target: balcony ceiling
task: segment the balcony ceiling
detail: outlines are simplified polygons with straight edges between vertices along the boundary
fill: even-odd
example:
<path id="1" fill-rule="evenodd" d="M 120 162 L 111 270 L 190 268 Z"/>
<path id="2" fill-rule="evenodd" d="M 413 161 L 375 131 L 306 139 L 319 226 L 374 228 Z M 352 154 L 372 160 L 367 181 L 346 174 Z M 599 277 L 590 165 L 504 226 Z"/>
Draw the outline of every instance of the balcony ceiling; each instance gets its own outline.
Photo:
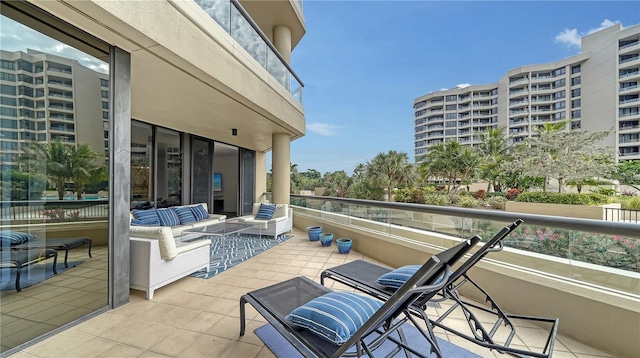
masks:
<path id="1" fill-rule="evenodd" d="M 266 151 L 271 149 L 272 133 L 282 133 L 288 130 L 209 84 L 159 59 L 146 51 L 138 51 L 132 54 L 132 100 L 132 118 L 138 120 L 193 134 L 258 151 Z M 238 128 L 238 136 L 232 136 L 232 128 Z M 292 139 L 296 135 L 292 132 Z"/>
<path id="2" fill-rule="evenodd" d="M 304 17 L 301 11 L 299 12 L 293 0 L 289 1 L 257 0 L 240 0 L 242 7 L 249 13 L 252 18 L 268 38 L 273 42 L 273 28 L 278 25 L 287 25 L 291 30 L 292 36 L 291 43 L 292 49 L 296 47 L 299 42 L 306 32 L 306 27 L 304 21 Z"/>

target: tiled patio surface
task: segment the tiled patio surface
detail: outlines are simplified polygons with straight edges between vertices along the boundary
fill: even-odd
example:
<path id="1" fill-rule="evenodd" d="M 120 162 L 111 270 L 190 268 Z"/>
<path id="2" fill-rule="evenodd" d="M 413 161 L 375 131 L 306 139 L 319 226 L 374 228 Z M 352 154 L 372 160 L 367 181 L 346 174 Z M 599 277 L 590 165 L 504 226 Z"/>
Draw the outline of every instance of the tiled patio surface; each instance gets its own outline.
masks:
<path id="1" fill-rule="evenodd" d="M 353 251 L 347 255 L 338 254 L 335 245 L 325 248 L 317 242 L 310 242 L 302 230 L 294 230 L 295 237 L 208 280 L 188 277 L 155 291 L 154 300 L 147 301 L 142 291 L 131 290 L 131 303 L 93 318 L 13 355 L 14 358 L 35 357 L 80 357 L 84 358 L 97 357 L 273 357 L 272 353 L 252 331 L 266 321 L 248 304 L 247 334 L 239 338 L 239 297 L 249 291 L 263 287 L 297 276 L 303 275 L 318 281 L 322 270 L 353 260 L 367 258 Z M 565 337 L 559 335 L 553 357 L 611 357 L 609 355 Z M 477 353 L 484 357 L 505 356 L 474 345 L 438 330 L 436 335 Z M 533 327 L 518 327 L 518 340 L 535 346 L 540 344 L 540 329 Z M 344 286 L 328 281 L 334 290 L 344 290 Z M 441 309 L 428 311 L 432 316 L 448 307 L 444 304 Z"/>

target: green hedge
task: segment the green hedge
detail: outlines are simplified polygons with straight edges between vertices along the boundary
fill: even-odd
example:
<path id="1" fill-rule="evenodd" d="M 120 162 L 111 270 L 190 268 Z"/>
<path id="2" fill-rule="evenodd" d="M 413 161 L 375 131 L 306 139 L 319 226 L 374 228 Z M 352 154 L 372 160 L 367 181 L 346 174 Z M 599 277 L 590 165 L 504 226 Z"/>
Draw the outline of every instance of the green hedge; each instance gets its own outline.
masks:
<path id="1" fill-rule="evenodd" d="M 604 195 L 595 193 L 584 193 L 580 194 L 576 193 L 566 193 L 544 192 L 525 192 L 518 196 L 515 201 L 520 202 L 550 203 L 557 204 L 582 205 L 600 205 L 607 204 L 609 201 L 608 197 Z"/>

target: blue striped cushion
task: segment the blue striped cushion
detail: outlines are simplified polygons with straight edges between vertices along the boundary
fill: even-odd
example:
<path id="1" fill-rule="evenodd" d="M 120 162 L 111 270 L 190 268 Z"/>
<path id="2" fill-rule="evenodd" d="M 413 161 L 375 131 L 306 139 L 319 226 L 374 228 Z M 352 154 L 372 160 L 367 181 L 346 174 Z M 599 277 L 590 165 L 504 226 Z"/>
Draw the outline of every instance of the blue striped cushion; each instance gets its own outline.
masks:
<path id="1" fill-rule="evenodd" d="M 191 210 L 195 217 L 196 221 L 200 221 L 209 218 L 209 214 L 207 210 L 200 204 L 195 206 L 190 206 L 189 209 Z"/>
<path id="2" fill-rule="evenodd" d="M 269 220 L 272 218 L 276 208 L 276 204 L 261 204 L 257 214 L 256 213 L 255 219 L 264 220 Z"/>
<path id="3" fill-rule="evenodd" d="M 197 221 L 196 218 L 193 213 L 189 207 L 184 207 L 180 206 L 182 207 L 172 207 L 171 209 L 175 211 L 179 218 L 181 226 L 182 225 L 192 223 Z"/>
<path id="4" fill-rule="evenodd" d="M 136 219 L 132 219 L 130 225 L 133 226 L 160 226 L 160 224 L 159 220 L 151 221 L 147 221 Z"/>
<path id="5" fill-rule="evenodd" d="M 170 208 L 166 208 L 162 209 L 158 209 L 157 212 L 158 216 L 160 220 L 160 226 L 175 226 L 180 225 L 180 220 L 178 216 L 175 211 Z"/>
<path id="6" fill-rule="evenodd" d="M 149 208 L 151 209 L 142 210 L 134 209 L 132 210 L 134 215 L 136 219 L 149 223 L 157 222 L 160 223 L 156 208 Z"/>
<path id="7" fill-rule="evenodd" d="M 417 270 L 422 266 L 419 265 L 408 265 L 396 269 L 380 276 L 376 281 L 376 282 L 389 288 L 396 289 L 402 286 L 409 278 L 415 274 Z M 439 283 L 444 279 L 444 274 L 434 281 L 434 285 Z"/>
<path id="8" fill-rule="evenodd" d="M 296 309 L 289 314 L 285 318 L 296 325 L 308 329 L 315 334 L 335 344 L 341 344 L 347 341 L 383 304 L 382 302 L 367 296 L 362 295 L 349 292 L 331 292 L 315 299 Z"/>
<path id="9" fill-rule="evenodd" d="M 0 239 L 3 243 L 11 245 L 18 245 L 26 243 L 30 241 L 36 240 L 36 236 L 32 234 L 7 230 L 2 230 L 4 231 L 0 231 Z"/>

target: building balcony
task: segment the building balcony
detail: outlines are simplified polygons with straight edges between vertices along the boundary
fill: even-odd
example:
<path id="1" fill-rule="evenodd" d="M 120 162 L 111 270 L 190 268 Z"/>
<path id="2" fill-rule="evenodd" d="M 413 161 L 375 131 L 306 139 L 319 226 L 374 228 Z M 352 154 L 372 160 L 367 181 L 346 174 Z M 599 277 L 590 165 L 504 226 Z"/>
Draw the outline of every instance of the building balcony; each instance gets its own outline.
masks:
<path id="1" fill-rule="evenodd" d="M 362 250 L 354 247 L 348 255 L 338 254 L 335 246 L 322 247 L 316 242 L 309 241 L 305 230 L 295 228 L 291 239 L 207 280 L 191 277 L 187 277 L 157 290 L 153 300 L 146 300 L 142 291 L 131 290 L 130 303 L 119 308 L 99 315 L 26 349 L 20 354 L 35 357 L 64 356 L 81 356 L 85 357 L 139 355 L 162 355 L 172 357 L 191 357 L 212 356 L 224 358 L 246 358 L 273 357 L 272 353 L 252 331 L 265 324 L 264 318 L 251 307 L 247 306 L 247 334 L 239 338 L 239 298 L 247 292 L 297 276 L 306 276 L 319 283 L 321 271 L 360 258 L 382 264 L 387 263 L 369 256 L 372 247 L 361 246 Z M 610 354 L 561 333 L 557 338 L 554 355 L 612 357 Z M 463 341 L 438 329 L 435 335 L 485 357 L 501 356 L 475 345 Z M 538 329 L 518 325 L 518 340 L 524 342 L 537 342 Z M 313 218 L 314 222 L 323 226 L 336 225 L 331 219 L 318 218 Z M 443 313 L 450 305 L 442 303 L 441 308 L 426 312 L 435 316 Z M 106 250 L 95 250 L 94 256 L 98 259 L 107 260 Z M 344 290 L 344 286 L 327 280 L 328 286 L 334 290 Z M 76 289 L 72 283 L 83 278 L 78 276 L 68 280 L 69 289 Z M 312 219 L 306 214 L 301 219 L 307 222 Z M 460 324 L 464 324 L 464 319 L 455 319 Z"/>

